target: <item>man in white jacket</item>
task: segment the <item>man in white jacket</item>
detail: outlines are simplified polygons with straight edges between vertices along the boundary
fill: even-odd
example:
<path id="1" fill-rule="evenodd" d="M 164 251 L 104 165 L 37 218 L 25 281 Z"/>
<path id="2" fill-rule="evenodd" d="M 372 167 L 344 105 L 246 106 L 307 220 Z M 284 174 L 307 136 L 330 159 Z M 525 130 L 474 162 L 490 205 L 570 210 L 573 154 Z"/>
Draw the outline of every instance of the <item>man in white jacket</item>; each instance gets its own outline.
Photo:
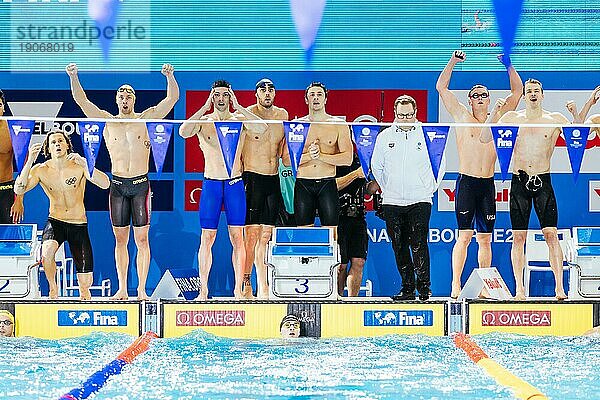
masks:
<path id="1" fill-rule="evenodd" d="M 415 300 L 415 288 L 419 293 L 419 299 L 423 301 L 428 300 L 430 292 L 430 264 L 429 251 L 427 242 L 433 195 L 437 189 L 445 171 L 445 156 L 442 160 L 437 183 L 434 177 L 430 163 L 422 127 L 416 118 L 417 107 L 416 102 L 411 96 L 404 95 L 397 98 L 395 102 L 395 123 L 378 134 L 372 157 L 372 172 L 382 191 L 383 214 L 387 231 L 391 239 L 397 265 L 402 281 L 401 291 L 392 298 L 396 300 Z"/>

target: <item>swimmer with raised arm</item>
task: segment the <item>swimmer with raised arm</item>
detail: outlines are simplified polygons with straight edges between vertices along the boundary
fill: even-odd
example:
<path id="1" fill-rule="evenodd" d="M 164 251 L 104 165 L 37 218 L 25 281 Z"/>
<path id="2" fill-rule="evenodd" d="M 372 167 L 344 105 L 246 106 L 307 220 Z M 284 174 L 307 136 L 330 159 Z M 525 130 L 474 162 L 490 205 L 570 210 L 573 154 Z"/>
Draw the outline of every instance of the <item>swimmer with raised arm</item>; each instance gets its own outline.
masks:
<path id="1" fill-rule="evenodd" d="M 112 167 L 112 178 L 109 197 L 110 215 L 116 241 L 115 254 L 119 288 L 112 300 L 128 300 L 127 281 L 129 262 L 128 244 L 130 233 L 130 225 L 133 225 L 134 237 L 137 249 L 136 261 L 138 276 L 137 300 L 149 300 L 145 287 L 151 259 L 148 237 L 151 211 L 151 191 L 148 176 L 150 150 L 151 146 L 146 124 L 142 122 L 108 122 L 103 136 L 110 156 Z M 88 99 L 80 83 L 76 64 L 70 64 L 65 68 L 70 80 L 73 98 L 88 118 L 123 119 L 162 119 L 169 113 L 179 98 L 179 88 L 174 76 L 174 68 L 169 64 L 164 64 L 161 71 L 167 80 L 167 96 L 155 106 L 151 107 L 140 113 L 134 111 L 136 96 L 135 90 L 131 86 L 126 84 L 119 87 L 116 96 L 119 113 L 115 116 L 99 108 Z"/>

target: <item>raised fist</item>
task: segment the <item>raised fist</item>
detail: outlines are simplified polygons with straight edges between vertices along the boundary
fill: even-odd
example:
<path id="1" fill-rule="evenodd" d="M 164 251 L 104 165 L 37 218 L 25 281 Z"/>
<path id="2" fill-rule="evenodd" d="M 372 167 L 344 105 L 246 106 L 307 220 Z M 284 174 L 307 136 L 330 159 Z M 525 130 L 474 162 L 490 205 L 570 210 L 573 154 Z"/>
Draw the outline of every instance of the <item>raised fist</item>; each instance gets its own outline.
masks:
<path id="1" fill-rule="evenodd" d="M 67 74 L 71 77 L 77 76 L 78 72 L 78 69 L 77 64 L 73 63 L 71 63 L 67 65 L 65 69 Z"/>
<path id="2" fill-rule="evenodd" d="M 161 71 L 162 74 L 167 77 L 173 75 L 174 69 L 174 67 L 170 64 L 163 64 Z"/>
<path id="3" fill-rule="evenodd" d="M 466 56 L 465 52 L 458 50 L 456 51 L 454 51 L 452 56 L 452 60 L 456 62 L 463 62 L 466 60 Z"/>

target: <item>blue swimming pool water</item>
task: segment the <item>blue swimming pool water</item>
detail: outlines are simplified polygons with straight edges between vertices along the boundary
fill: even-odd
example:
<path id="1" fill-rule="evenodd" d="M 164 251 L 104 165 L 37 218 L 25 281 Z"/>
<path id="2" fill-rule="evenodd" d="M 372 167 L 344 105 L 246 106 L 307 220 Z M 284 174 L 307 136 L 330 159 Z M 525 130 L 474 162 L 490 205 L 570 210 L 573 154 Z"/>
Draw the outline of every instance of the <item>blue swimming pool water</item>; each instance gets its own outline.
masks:
<path id="1" fill-rule="evenodd" d="M 300 339 L 292 342 L 279 340 L 257 341 L 222 339 L 199 331 L 181 338 L 156 340 L 147 353 L 140 356 L 118 376 L 112 378 L 93 399 L 297 399 L 513 399 L 511 391 L 498 385 L 454 346 L 449 337 L 400 336 L 354 339 Z M 0 339 L 0 399 L 55 399 L 75 386 L 112 359 L 135 339 L 125 335 L 95 334 L 81 338 L 55 341 L 26 338 Z M 554 399 L 600 399 L 600 337 L 559 338 L 493 334 L 474 337 L 475 341 L 495 360 Z"/>

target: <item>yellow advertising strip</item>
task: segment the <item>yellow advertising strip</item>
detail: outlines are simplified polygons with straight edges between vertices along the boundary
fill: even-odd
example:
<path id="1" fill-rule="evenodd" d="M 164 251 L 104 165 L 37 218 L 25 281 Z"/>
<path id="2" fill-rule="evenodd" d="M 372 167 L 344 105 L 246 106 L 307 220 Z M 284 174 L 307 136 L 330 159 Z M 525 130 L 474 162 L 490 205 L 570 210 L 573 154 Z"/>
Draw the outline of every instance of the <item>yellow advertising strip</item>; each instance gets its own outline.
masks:
<path id="1" fill-rule="evenodd" d="M 29 304 L 19 303 L 15 304 L 15 316 L 17 320 L 16 329 L 16 336 L 29 336 L 46 339 L 57 339 L 77 337 L 89 334 L 93 332 L 115 332 L 138 336 L 140 331 L 140 303 L 103 303 L 79 302 L 77 303 L 33 303 Z"/>
<path id="2" fill-rule="evenodd" d="M 337 303 L 335 304 L 322 304 L 321 309 L 321 337 L 367 337 L 394 334 L 421 334 L 433 336 L 445 336 L 445 308 L 443 303 L 349 303 L 343 304 Z"/>
<path id="3" fill-rule="evenodd" d="M 593 304 L 564 303 L 518 303 L 470 303 L 468 307 L 469 334 L 483 334 L 493 332 L 498 332 L 531 335 L 574 336 L 580 335 L 593 328 Z"/>
<path id="4" fill-rule="evenodd" d="M 463 349 L 470 359 L 487 372 L 487 374 L 496 380 L 500 384 L 513 390 L 515 397 L 525 400 L 544 400 L 548 398 L 536 388 L 513 374 L 505 368 L 493 360 L 467 335 L 460 333 L 453 336 L 453 340 L 457 348 Z"/>
<path id="5" fill-rule="evenodd" d="M 163 338 L 182 336 L 198 329 L 202 329 L 207 332 L 222 337 L 246 339 L 263 339 L 280 337 L 280 322 L 287 313 L 287 303 L 265 304 L 223 303 L 218 304 L 204 303 L 180 303 L 170 304 L 163 304 Z"/>

